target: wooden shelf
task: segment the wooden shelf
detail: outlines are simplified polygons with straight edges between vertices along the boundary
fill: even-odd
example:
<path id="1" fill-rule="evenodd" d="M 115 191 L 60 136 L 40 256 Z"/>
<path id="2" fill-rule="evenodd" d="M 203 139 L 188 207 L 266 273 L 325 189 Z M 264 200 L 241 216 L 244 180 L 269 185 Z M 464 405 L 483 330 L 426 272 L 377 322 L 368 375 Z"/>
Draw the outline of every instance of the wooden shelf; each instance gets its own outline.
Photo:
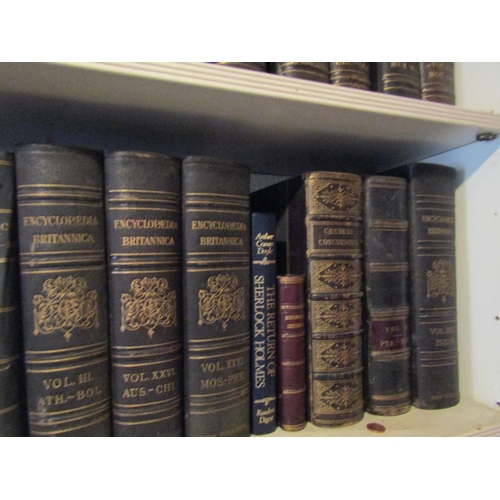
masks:
<path id="1" fill-rule="evenodd" d="M 20 142 L 45 141 L 103 149 L 127 148 L 166 152 L 173 155 L 206 154 L 235 159 L 250 164 L 254 173 L 289 175 L 309 169 L 331 169 L 369 172 L 419 160 L 475 142 L 480 133 L 500 134 L 500 115 L 471 111 L 448 105 L 375 93 L 203 63 L 0 63 L 1 147 L 8 148 Z"/>
<path id="2" fill-rule="evenodd" d="M 473 401 L 463 401 L 455 407 L 441 410 L 423 410 L 413 407 L 407 414 L 390 417 L 380 417 L 365 413 L 363 420 L 352 426 L 325 429 L 317 427 L 310 423 L 301 432 L 287 432 L 279 428 L 273 433 L 262 437 L 270 436 L 275 437 L 380 437 L 437 437 L 460 436 L 500 436 L 500 411 L 494 410 Z M 375 423 L 382 424 L 385 429 L 383 433 L 376 433 L 367 429 L 367 423 Z"/>

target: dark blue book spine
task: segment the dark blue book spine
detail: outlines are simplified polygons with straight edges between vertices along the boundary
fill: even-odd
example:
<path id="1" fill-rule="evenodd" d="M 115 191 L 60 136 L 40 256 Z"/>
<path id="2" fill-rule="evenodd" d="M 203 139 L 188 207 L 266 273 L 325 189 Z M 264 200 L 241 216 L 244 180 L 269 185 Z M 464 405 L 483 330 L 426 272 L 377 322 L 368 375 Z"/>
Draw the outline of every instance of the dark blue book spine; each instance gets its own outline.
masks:
<path id="1" fill-rule="evenodd" d="M 274 214 L 269 213 L 253 212 L 252 217 L 252 263 L 251 267 L 253 291 L 252 298 L 252 433 L 258 435 L 272 433 L 277 427 L 276 397 L 277 371 L 276 344 L 276 219 Z"/>

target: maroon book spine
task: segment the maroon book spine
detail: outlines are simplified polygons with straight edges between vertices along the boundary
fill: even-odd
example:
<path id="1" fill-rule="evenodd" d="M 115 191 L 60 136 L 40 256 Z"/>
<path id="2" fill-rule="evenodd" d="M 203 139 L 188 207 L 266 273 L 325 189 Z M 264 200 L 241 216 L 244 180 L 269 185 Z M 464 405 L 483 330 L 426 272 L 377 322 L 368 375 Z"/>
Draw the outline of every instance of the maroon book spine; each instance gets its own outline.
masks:
<path id="1" fill-rule="evenodd" d="M 278 317 L 278 424 L 285 431 L 299 431 L 305 427 L 307 419 L 307 405 L 306 392 L 307 386 L 306 363 L 305 310 L 304 293 L 304 275 L 286 275 L 277 277 Z"/>

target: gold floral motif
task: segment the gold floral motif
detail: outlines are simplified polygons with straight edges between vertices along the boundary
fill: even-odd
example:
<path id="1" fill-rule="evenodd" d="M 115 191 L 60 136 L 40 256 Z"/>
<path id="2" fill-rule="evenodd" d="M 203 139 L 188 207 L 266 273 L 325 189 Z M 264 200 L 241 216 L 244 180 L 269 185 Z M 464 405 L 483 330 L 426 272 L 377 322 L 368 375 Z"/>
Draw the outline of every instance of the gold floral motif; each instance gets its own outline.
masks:
<path id="1" fill-rule="evenodd" d="M 451 261 L 444 259 L 439 259 L 432 262 L 432 270 L 428 270 L 426 274 L 427 278 L 427 298 L 437 298 L 441 297 L 443 303 L 445 303 L 449 297 L 455 297 L 456 293 L 455 284 L 455 277 L 453 264 Z"/>
<path id="2" fill-rule="evenodd" d="M 349 380 L 335 383 L 319 382 L 315 382 L 316 404 L 316 411 L 323 413 L 343 411 L 348 410 L 360 404 L 362 397 L 362 390 L 359 381 L 355 380 Z"/>
<path id="3" fill-rule="evenodd" d="M 359 267 L 356 263 L 344 262 L 328 262 L 314 261 L 314 290 L 318 293 L 325 291 L 336 290 L 334 291 L 356 289 L 360 287 L 361 273 Z"/>
<path id="4" fill-rule="evenodd" d="M 313 301 L 314 313 L 313 311 L 315 323 L 314 329 L 320 331 L 346 331 L 360 328 L 360 324 L 361 308 L 360 301 L 355 301 L 351 302 L 345 301 L 334 302 L 328 301 Z"/>
<path id="5" fill-rule="evenodd" d="M 80 277 L 75 278 L 71 276 L 67 277 L 60 276 L 54 279 L 45 280 L 42 287 L 43 294 L 33 296 L 34 314 L 34 335 L 43 334 L 50 334 L 56 331 L 64 332 L 63 336 L 68 342 L 71 337 L 71 333 L 74 329 L 79 328 L 86 330 L 98 325 L 97 290 L 87 290 L 87 283 L 85 279 Z"/>
<path id="6" fill-rule="evenodd" d="M 121 296 L 121 331 L 135 331 L 141 328 L 146 328 L 148 336 L 152 337 L 157 326 L 169 327 L 173 325 L 177 325 L 176 306 L 176 292 L 172 291 L 168 292 L 168 282 L 165 278 L 147 277 L 133 280 L 130 286 L 130 293 L 123 293 Z"/>
<path id="7" fill-rule="evenodd" d="M 341 370 L 355 366 L 358 362 L 360 347 L 358 339 L 348 339 L 350 340 L 328 341 L 314 341 L 314 371 L 329 372 L 333 370 Z"/>
<path id="8" fill-rule="evenodd" d="M 353 191 L 349 184 L 338 182 L 321 182 L 319 181 L 313 185 L 313 212 L 325 212 L 325 207 L 327 212 L 336 211 L 341 211 L 346 212 L 350 211 L 357 206 L 360 200 L 359 192 Z"/>
<path id="9" fill-rule="evenodd" d="M 198 325 L 207 324 L 222 323 L 222 329 L 225 331 L 230 320 L 239 321 L 244 318 L 245 308 L 245 297 L 244 288 L 238 286 L 238 278 L 233 275 L 220 275 L 210 277 L 207 281 L 207 289 L 201 289 L 198 291 L 199 305 L 199 316 Z"/>

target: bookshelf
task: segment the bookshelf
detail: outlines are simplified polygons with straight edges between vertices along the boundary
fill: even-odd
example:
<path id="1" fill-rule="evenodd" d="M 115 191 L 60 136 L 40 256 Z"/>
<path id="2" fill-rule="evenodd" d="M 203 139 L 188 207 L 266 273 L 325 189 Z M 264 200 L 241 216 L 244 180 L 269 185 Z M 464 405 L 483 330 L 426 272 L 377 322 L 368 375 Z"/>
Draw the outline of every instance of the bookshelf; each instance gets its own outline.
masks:
<path id="1" fill-rule="evenodd" d="M 439 104 L 311 82 L 202 63 L 0 63 L 0 91 L 2 142 L 7 146 L 19 141 L 50 139 L 54 142 L 106 149 L 124 147 L 168 152 L 172 154 L 209 154 L 236 159 L 250 165 L 255 173 L 290 175 L 302 171 L 304 165 L 314 168 L 335 168 L 348 170 L 371 171 L 425 158 L 475 142 L 479 135 L 500 133 L 500 116 Z"/>
<path id="2" fill-rule="evenodd" d="M 425 411 L 414 408 L 406 415 L 389 418 L 366 415 L 361 423 L 341 429 L 319 429 L 310 424 L 301 432 L 294 434 L 279 430 L 270 436 L 413 436 L 500 435 L 500 389 L 495 382 L 500 380 L 499 367 L 494 355 L 500 350 L 500 309 L 497 303 L 500 274 L 495 253 L 500 244 L 496 205 L 500 157 L 500 139 L 488 140 L 500 133 L 500 114 L 367 92 L 200 63 L 0 63 L 0 148 L 8 149 L 21 142 L 47 142 L 101 149 L 136 149 L 164 152 L 174 155 L 205 154 L 229 158 L 249 164 L 255 178 L 265 180 L 313 169 L 332 169 L 367 173 L 409 162 L 430 159 L 457 167 L 462 181 L 457 191 L 457 263 L 460 369 L 462 401 L 457 407 L 445 410 Z M 382 435 L 368 431 L 366 425 L 371 422 L 381 423 L 387 429 Z"/>

